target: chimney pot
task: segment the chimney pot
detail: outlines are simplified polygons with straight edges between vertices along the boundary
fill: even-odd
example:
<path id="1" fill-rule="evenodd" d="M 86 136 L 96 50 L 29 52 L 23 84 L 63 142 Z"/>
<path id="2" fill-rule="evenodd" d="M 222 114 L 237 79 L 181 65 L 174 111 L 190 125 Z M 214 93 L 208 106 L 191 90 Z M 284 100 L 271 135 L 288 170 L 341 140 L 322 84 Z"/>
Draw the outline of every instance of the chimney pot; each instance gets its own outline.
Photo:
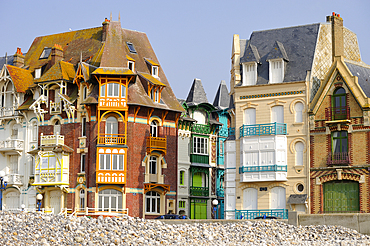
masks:
<path id="1" fill-rule="evenodd" d="M 13 65 L 19 67 L 23 67 L 24 65 L 24 56 L 22 52 L 21 53 L 21 48 L 17 47 L 17 50 L 14 56 Z"/>

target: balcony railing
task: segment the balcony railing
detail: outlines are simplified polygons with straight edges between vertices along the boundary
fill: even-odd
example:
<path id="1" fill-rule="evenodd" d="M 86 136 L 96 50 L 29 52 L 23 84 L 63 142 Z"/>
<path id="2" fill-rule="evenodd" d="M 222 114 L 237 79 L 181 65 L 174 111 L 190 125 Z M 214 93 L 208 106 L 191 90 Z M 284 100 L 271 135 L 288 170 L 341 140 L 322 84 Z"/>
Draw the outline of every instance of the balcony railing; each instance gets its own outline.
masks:
<path id="1" fill-rule="evenodd" d="M 224 127 L 222 127 L 219 132 L 219 136 L 227 137 L 228 135 L 228 128 Z"/>
<path id="2" fill-rule="evenodd" d="M 240 127 L 240 137 L 256 136 L 265 135 L 286 135 L 287 133 L 287 127 L 286 123 L 278 123 L 274 122 L 276 123 L 260 124 L 248 125 L 244 125 Z"/>
<path id="3" fill-rule="evenodd" d="M 265 166 L 247 166 L 239 167 L 239 173 L 252 172 L 262 172 L 269 171 L 282 172 L 286 172 L 287 170 L 287 166 L 285 165 L 269 165 Z"/>
<path id="4" fill-rule="evenodd" d="M 97 170 L 96 173 L 96 183 L 103 184 L 125 184 L 126 182 L 126 172 L 123 170 Z"/>
<path id="5" fill-rule="evenodd" d="M 228 129 L 228 136 L 235 136 L 235 127 L 231 127 L 229 128 Z"/>
<path id="6" fill-rule="evenodd" d="M 0 117 L 6 117 L 17 116 L 21 114 L 17 111 L 16 112 L 16 107 L 12 106 L 10 107 L 4 107 L 0 108 Z"/>
<path id="7" fill-rule="evenodd" d="M 99 134 L 98 137 L 98 144 L 116 145 L 125 145 L 126 143 L 126 139 L 125 134 Z"/>
<path id="8" fill-rule="evenodd" d="M 211 127 L 208 125 L 198 124 L 194 124 L 192 127 L 192 132 L 196 133 L 205 134 L 210 134 L 211 132 Z"/>
<path id="9" fill-rule="evenodd" d="M 167 146 L 167 141 L 166 137 L 153 137 L 149 136 L 148 138 L 147 136 L 147 152 L 150 153 L 155 150 L 163 152 L 165 154 L 166 154 Z"/>
<path id="10" fill-rule="evenodd" d="M 342 120 L 349 119 L 350 117 L 350 107 L 346 106 L 342 107 L 329 107 L 325 109 L 326 122 L 327 121 L 338 120 Z"/>
<path id="11" fill-rule="evenodd" d="M 216 193 L 218 197 L 224 197 L 224 189 L 222 188 L 217 188 Z"/>
<path id="12" fill-rule="evenodd" d="M 64 145 L 64 136 L 62 135 L 57 134 L 55 135 L 45 135 L 44 137 L 43 133 L 41 133 L 41 137 L 40 144 L 41 146 L 58 145 Z"/>
<path id="13" fill-rule="evenodd" d="M 349 153 L 347 152 L 340 152 L 336 153 L 330 153 L 328 154 L 327 163 L 329 165 L 346 165 L 350 164 L 350 160 Z"/>
<path id="14" fill-rule="evenodd" d="M 190 186 L 190 195 L 193 196 L 209 196 L 209 188 L 207 187 L 198 187 Z"/>
<path id="15" fill-rule="evenodd" d="M 286 209 L 266 209 L 264 210 L 235 210 L 235 219 L 254 219 L 257 217 L 263 217 L 264 215 L 268 216 L 272 216 L 283 219 L 288 219 L 288 210 Z"/>
<path id="16" fill-rule="evenodd" d="M 8 185 L 21 185 L 22 183 L 22 176 L 19 174 L 7 174 L 8 178 Z"/>
<path id="17" fill-rule="evenodd" d="M 209 164 L 209 156 L 207 155 L 201 155 L 195 154 L 191 154 L 190 156 L 190 160 L 192 163 L 196 163 Z"/>
<path id="18" fill-rule="evenodd" d="M 23 142 L 25 141 L 18 139 L 10 139 L 6 140 L 0 141 L 0 151 L 13 150 L 22 150 L 23 148 Z"/>

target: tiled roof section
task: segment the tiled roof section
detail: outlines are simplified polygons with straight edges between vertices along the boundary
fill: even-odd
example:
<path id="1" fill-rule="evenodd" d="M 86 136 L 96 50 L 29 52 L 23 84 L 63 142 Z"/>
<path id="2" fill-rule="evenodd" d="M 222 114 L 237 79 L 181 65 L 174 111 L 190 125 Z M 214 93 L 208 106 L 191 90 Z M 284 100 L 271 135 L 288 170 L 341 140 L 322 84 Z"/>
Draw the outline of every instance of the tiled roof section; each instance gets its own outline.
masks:
<path id="1" fill-rule="evenodd" d="M 121 27 L 121 23 L 117 21 L 111 21 L 108 25 L 107 29 L 107 33 L 104 50 L 102 55 L 100 67 L 127 67 L 127 60 L 125 59 L 128 52 L 126 49 L 124 33 L 123 29 Z"/>
<path id="2" fill-rule="evenodd" d="M 256 46 L 253 45 L 249 45 L 246 50 L 245 49 L 244 55 L 240 60 L 241 63 L 248 62 L 254 62 L 259 63 L 260 61 L 260 57 Z"/>
<path id="3" fill-rule="evenodd" d="M 222 110 L 228 108 L 230 99 L 229 93 L 225 82 L 226 81 L 222 80 L 217 91 L 213 104 L 218 110 Z"/>
<path id="4" fill-rule="evenodd" d="M 20 92 L 25 93 L 29 86 L 31 86 L 33 83 L 33 77 L 29 70 L 24 69 L 10 65 L 6 65 L 6 67 L 8 71 L 13 83 L 15 87 L 17 92 Z"/>
<path id="5" fill-rule="evenodd" d="M 231 109 L 235 109 L 234 101 L 233 96 L 232 94 L 230 97 L 229 105 L 228 108 Z"/>
<path id="6" fill-rule="evenodd" d="M 29 95 L 25 101 L 24 101 L 22 105 L 19 106 L 17 110 L 28 110 L 31 105 L 36 101 L 34 100 L 32 95 Z"/>
<path id="7" fill-rule="evenodd" d="M 145 61 L 151 65 L 152 66 L 159 66 L 159 64 L 150 59 L 146 58 L 145 57 Z"/>
<path id="8" fill-rule="evenodd" d="M 74 85 L 71 90 L 70 90 L 68 94 L 69 100 L 73 103 L 77 100 L 78 96 L 78 87 L 75 85 Z"/>
<path id="9" fill-rule="evenodd" d="M 47 47 L 51 48 L 56 44 L 60 45 L 64 51 L 64 60 L 69 62 L 75 65 L 79 62 L 81 53 L 82 51 L 82 60 L 91 59 L 91 61 L 96 63 L 92 65 L 98 66 L 100 63 L 99 52 L 103 44 L 101 41 L 102 31 L 102 27 L 96 27 L 98 28 L 93 28 L 81 30 L 38 37 L 34 40 L 30 48 L 25 56 L 25 64 L 30 66 L 31 71 L 48 63 L 51 58 L 51 56 L 47 59 L 39 59 L 40 56 L 44 48 Z"/>
<path id="10" fill-rule="evenodd" d="M 288 57 L 283 44 L 278 41 L 276 41 L 273 47 L 269 53 L 266 59 L 267 61 L 271 59 L 277 59 L 281 58 L 285 60 L 285 61 L 289 61 Z"/>
<path id="11" fill-rule="evenodd" d="M 13 65 L 14 56 L 5 56 L 7 57 L 3 56 L 5 57 L 0 57 L 0 68 L 4 67 L 2 66 L 6 64 Z"/>
<path id="12" fill-rule="evenodd" d="M 41 76 L 41 78 L 35 80 L 36 83 L 59 80 L 72 81 L 74 81 L 73 80 L 75 76 L 75 72 L 73 64 L 62 61 L 59 61 L 50 68 L 45 74 Z"/>
<path id="13" fill-rule="evenodd" d="M 261 63 L 258 67 L 257 74 L 258 72 L 257 84 L 267 84 L 269 80 L 269 63 L 266 61 L 269 54 L 276 44 L 278 45 L 277 41 L 283 44 L 286 53 L 286 57 L 289 57 L 289 62 L 287 65 L 283 82 L 304 81 L 306 77 L 306 71 L 311 70 L 312 68 L 313 59 L 319 31 L 320 24 L 313 24 L 309 25 L 299 26 L 261 31 L 257 31 L 252 33 L 248 42 L 249 44 L 257 47 Z M 240 51 L 245 55 L 244 51 Z"/>
<path id="14" fill-rule="evenodd" d="M 95 85 L 92 89 L 91 93 L 87 96 L 87 97 L 81 104 L 81 105 L 88 104 L 98 104 L 99 90 L 99 86 Z"/>
<path id="15" fill-rule="evenodd" d="M 82 71 L 84 78 L 85 81 L 88 81 L 90 78 L 90 76 L 95 69 L 96 71 L 96 67 L 87 63 L 83 62 L 78 64 L 80 65 L 78 66 L 82 66 Z"/>
<path id="16" fill-rule="evenodd" d="M 118 67 L 119 68 L 109 67 L 100 67 L 96 69 L 92 74 L 110 75 L 136 75 L 132 71 L 126 68 Z"/>
<path id="17" fill-rule="evenodd" d="M 370 66 L 363 64 L 365 65 L 362 65 L 350 62 L 351 61 L 346 60 L 345 63 L 349 69 L 352 74 L 353 75 L 358 77 L 358 83 L 364 92 L 367 97 L 370 98 Z"/>
<path id="18" fill-rule="evenodd" d="M 130 61 L 136 61 L 134 59 L 127 55 L 126 54 L 126 59 Z"/>
<path id="19" fill-rule="evenodd" d="M 139 75 L 152 84 L 156 85 L 165 86 L 167 86 L 161 82 L 160 81 L 149 74 L 145 73 L 138 73 Z"/>
<path id="20" fill-rule="evenodd" d="M 208 103 L 207 97 L 204 89 L 200 79 L 194 79 L 192 86 L 190 90 L 187 98 L 186 101 L 189 106 L 192 105 L 196 105 L 202 103 Z"/>

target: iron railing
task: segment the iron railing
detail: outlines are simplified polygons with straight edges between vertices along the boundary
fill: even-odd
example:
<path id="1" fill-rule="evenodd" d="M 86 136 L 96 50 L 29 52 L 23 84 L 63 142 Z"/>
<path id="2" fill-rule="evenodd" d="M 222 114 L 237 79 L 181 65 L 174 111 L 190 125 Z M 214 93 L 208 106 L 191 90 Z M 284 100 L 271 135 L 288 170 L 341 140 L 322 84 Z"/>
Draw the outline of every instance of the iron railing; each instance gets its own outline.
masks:
<path id="1" fill-rule="evenodd" d="M 325 109 L 326 122 L 327 121 L 338 120 L 342 120 L 349 119 L 350 117 L 350 107 L 348 106 L 344 106 L 342 107 L 329 107 Z"/>
<path id="2" fill-rule="evenodd" d="M 350 157 L 348 152 L 339 152 L 337 153 L 330 153 L 328 154 L 327 163 L 329 165 L 346 165 L 350 164 Z"/>
<path id="3" fill-rule="evenodd" d="M 209 196 L 209 188 L 207 187 L 200 187 L 190 186 L 190 195 L 193 196 Z"/>
<path id="4" fill-rule="evenodd" d="M 285 123 L 278 123 L 274 122 L 276 123 L 260 124 L 248 125 L 244 125 L 240 127 L 240 137 L 256 136 L 265 135 L 286 135 L 287 133 L 287 124 Z"/>
<path id="5" fill-rule="evenodd" d="M 239 174 L 247 172 L 258 172 L 271 171 L 275 171 L 286 172 L 287 170 L 287 166 L 285 165 L 268 165 L 264 166 L 247 166 L 239 167 Z"/>
<path id="6" fill-rule="evenodd" d="M 235 127 L 231 127 L 229 128 L 228 129 L 228 136 L 235 136 Z"/>
<path id="7" fill-rule="evenodd" d="M 284 219 L 288 219 L 288 210 L 286 209 L 266 209 L 262 210 L 235 210 L 235 219 L 254 219 L 258 217 L 263 217 L 264 215 L 268 216 L 272 216 L 278 218 Z"/>
<path id="8" fill-rule="evenodd" d="M 227 137 L 228 135 L 228 128 L 226 127 L 221 127 L 221 128 L 219 132 L 219 136 Z"/>

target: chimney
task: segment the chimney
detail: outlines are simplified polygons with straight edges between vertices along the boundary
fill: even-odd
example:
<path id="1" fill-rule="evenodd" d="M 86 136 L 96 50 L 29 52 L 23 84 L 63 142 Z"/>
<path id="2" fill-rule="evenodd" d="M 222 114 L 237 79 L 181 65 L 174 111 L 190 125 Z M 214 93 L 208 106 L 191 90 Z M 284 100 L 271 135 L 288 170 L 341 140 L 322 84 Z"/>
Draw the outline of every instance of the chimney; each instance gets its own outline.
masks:
<path id="1" fill-rule="evenodd" d="M 17 67 L 23 67 L 24 65 L 24 58 L 25 58 L 22 52 L 21 53 L 21 48 L 18 47 L 15 55 L 14 56 L 13 65 Z"/>
<path id="2" fill-rule="evenodd" d="M 327 22 L 331 22 L 332 36 L 332 59 L 334 62 L 334 57 L 339 56 L 344 56 L 344 47 L 343 28 L 343 20 L 340 16 L 340 15 L 334 12 L 333 11 L 332 16 L 327 16 Z"/>
<path id="3" fill-rule="evenodd" d="M 52 66 L 60 61 L 62 61 L 64 58 L 64 52 L 61 46 L 62 45 L 54 44 L 54 46 L 51 51 L 51 66 Z"/>
<path id="4" fill-rule="evenodd" d="M 102 42 L 105 42 L 106 40 L 108 29 L 110 21 L 110 19 L 109 21 L 106 17 L 103 23 L 102 22 L 103 27 L 102 34 Z"/>

